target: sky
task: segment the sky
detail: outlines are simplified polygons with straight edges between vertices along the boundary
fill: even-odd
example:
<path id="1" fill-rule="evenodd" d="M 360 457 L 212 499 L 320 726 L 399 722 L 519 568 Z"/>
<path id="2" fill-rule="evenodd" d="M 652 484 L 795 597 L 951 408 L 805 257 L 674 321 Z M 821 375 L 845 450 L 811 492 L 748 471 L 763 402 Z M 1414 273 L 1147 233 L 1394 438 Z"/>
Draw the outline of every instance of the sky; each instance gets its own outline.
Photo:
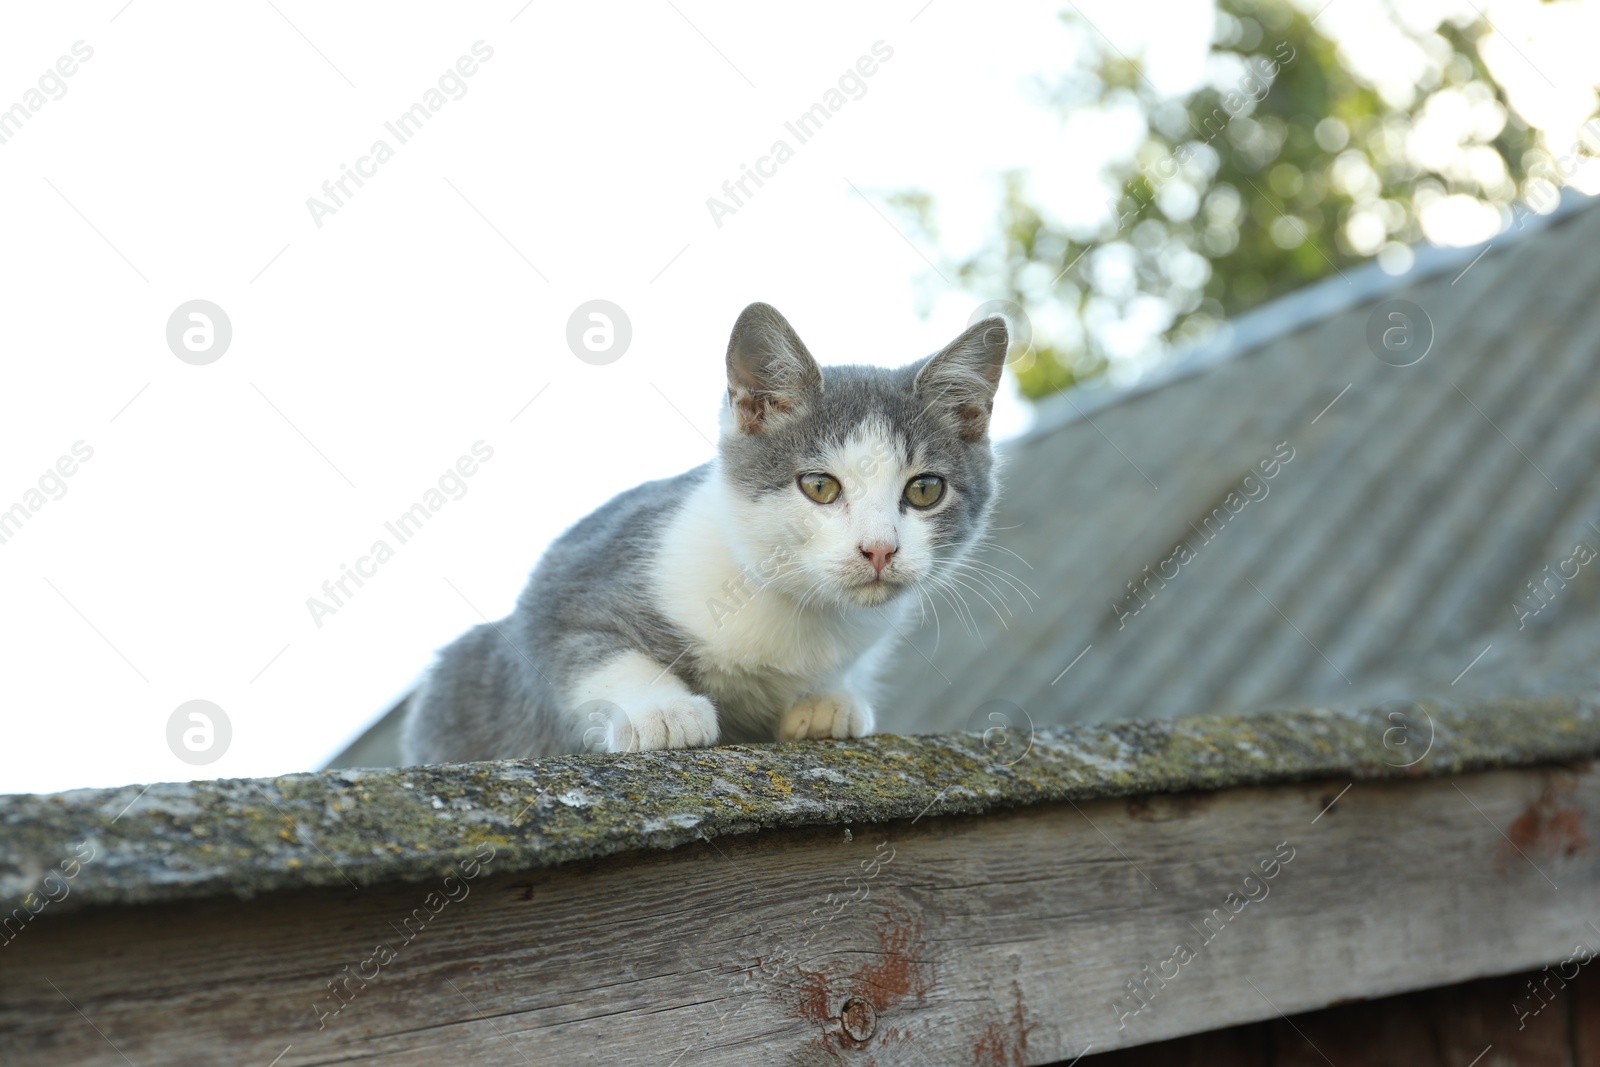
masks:
<path id="1" fill-rule="evenodd" d="M 822 361 L 894 365 L 925 356 L 961 331 L 983 300 L 952 283 L 948 260 L 992 233 L 1003 172 L 1020 167 L 1045 210 L 1066 219 L 1105 209 L 1104 168 L 1138 133 L 1112 114 L 1063 117 L 1046 104 L 1046 84 L 1079 47 L 1055 3 L 975 4 L 936 0 L 770 10 L 678 0 L 610 6 L 533 3 L 333 9 L 286 0 L 232 7 L 117 1 L 13 10 L 0 46 L 0 110 L 42 86 L 45 102 L 0 144 L 0 194 L 10 206 L 0 262 L 6 378 L 0 397 L 0 512 L 21 502 L 29 515 L 0 545 L 0 646 L 9 699 L 0 749 L 0 793 L 194 778 L 267 776 L 319 767 L 413 684 L 435 650 L 472 625 L 506 615 L 545 544 L 619 490 L 698 465 L 712 456 L 728 329 L 750 300 L 777 305 Z M 1093 25 L 1175 92 L 1203 77 L 1211 15 L 1205 4 L 1080 4 Z M 1528 53 L 1573 83 L 1593 84 L 1572 15 L 1561 25 L 1527 3 L 1493 7 L 1513 29 L 1507 71 Z M 912 233 L 887 198 L 910 187 L 936 196 L 939 248 Z M 602 353 L 579 351 L 591 301 L 626 315 L 629 342 Z M 1526 73 L 1507 79 L 1555 125 L 1579 108 Z M 833 91 L 846 102 L 803 143 L 787 127 Z M 1025 430 L 1030 412 L 1007 382 L 995 418 L 1001 437 Z M 389 528 L 420 502 L 431 516 L 403 539 Z M 767 172 L 734 200 L 724 189 L 749 167 Z M 1357 18 L 1362 0 L 1339 0 L 1323 17 Z M 400 118 L 431 99 L 438 107 L 406 128 Z"/>

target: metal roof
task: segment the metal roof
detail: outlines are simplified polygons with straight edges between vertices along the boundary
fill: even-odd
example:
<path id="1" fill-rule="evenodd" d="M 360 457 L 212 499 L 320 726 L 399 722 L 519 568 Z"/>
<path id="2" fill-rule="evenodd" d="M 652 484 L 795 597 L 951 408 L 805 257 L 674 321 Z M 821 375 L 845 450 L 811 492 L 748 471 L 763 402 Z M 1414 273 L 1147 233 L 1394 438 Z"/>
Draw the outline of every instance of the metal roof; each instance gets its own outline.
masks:
<path id="1" fill-rule="evenodd" d="M 1469 693 L 1481 696 L 1571 694 L 1600 689 L 1600 564 L 1575 546 L 1600 552 L 1600 254 L 1600 212 L 1571 197 L 1556 215 L 1480 249 L 1424 250 L 1411 273 L 1390 279 L 1373 267 L 1337 276 L 1250 314 L 1152 383 L 1126 391 L 1077 390 L 1047 402 L 1038 430 L 1008 445 L 995 546 L 977 558 L 1039 594 L 1026 597 L 994 570 L 965 574 L 972 622 L 964 629 L 940 600 L 941 626 L 921 628 L 896 660 L 882 726 L 901 732 L 983 727 L 991 701 L 1010 701 L 1036 723 L 1237 713 L 1308 704 L 1355 704 Z M 1432 328 L 1431 348 L 1412 366 L 1379 360 L 1368 340 L 1369 322 L 1393 300 L 1410 301 Z M 1258 465 L 1284 448 L 1294 454 L 1264 480 Z"/>

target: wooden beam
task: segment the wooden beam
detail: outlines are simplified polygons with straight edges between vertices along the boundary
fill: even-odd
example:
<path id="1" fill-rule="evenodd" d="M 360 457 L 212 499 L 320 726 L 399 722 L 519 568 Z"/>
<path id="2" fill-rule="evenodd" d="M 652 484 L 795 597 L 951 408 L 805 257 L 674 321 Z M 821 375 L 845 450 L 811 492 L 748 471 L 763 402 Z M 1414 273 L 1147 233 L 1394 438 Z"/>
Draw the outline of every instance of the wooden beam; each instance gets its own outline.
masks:
<path id="1" fill-rule="evenodd" d="M 38 917 L 0 951 L 0 1060 L 60 1064 L 426 1065 L 855 1063 L 862 1064 L 1039 1064 L 1364 998 L 1529 969 L 1570 957 L 1577 942 L 1599 950 L 1600 885 L 1592 841 L 1600 814 L 1600 776 L 1582 766 L 1498 771 L 1419 781 L 1337 781 L 1041 805 L 1009 812 L 762 833 L 533 871 L 496 873 L 493 859 L 446 882 L 273 892 L 254 899 L 101 907 Z"/>

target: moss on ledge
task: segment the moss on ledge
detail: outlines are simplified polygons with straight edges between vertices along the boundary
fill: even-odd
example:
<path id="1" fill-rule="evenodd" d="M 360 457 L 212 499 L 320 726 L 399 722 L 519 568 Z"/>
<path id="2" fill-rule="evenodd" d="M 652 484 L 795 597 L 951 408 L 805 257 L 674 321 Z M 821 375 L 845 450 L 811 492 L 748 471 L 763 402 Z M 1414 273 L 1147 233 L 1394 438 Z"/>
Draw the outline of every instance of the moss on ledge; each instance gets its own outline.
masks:
<path id="1" fill-rule="evenodd" d="M 698 839 L 802 825 L 870 823 L 1060 801 L 1325 778 L 1405 778 L 1590 758 L 1600 751 L 1600 699 L 1563 698 L 1468 705 L 1392 704 L 1365 710 L 1306 710 L 1250 716 L 1073 726 L 1004 735 L 877 736 L 853 742 L 809 742 L 617 755 L 585 755 L 387 770 L 335 770 L 256 780 L 222 780 L 0 798 L 0 912 L 8 912 L 85 839 L 96 851 L 57 908 L 86 904 L 149 902 L 258 893 L 277 889 L 431 879 L 470 857 L 482 842 L 494 846 L 496 872 L 525 870 L 628 851 L 672 848 Z"/>

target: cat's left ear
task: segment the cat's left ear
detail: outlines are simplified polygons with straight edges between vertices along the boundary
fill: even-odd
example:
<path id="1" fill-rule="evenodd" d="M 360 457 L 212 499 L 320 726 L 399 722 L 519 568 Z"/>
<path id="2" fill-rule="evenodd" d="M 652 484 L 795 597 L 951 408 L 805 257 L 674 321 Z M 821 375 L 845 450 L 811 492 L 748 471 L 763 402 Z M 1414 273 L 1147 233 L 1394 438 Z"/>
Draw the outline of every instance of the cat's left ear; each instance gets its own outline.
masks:
<path id="1" fill-rule="evenodd" d="M 734 325 L 727 353 L 728 397 L 740 431 L 756 434 L 771 421 L 793 412 L 821 393 L 823 381 L 820 368 L 787 320 L 772 306 L 757 301 L 745 308 Z"/>
<path id="2" fill-rule="evenodd" d="M 972 442 L 983 440 L 987 434 L 994 397 L 1001 379 L 1009 345 L 1007 326 L 1003 318 L 991 317 L 975 324 L 926 362 L 916 375 L 913 387 L 918 396 L 931 406 L 941 407 L 956 419 L 962 440 Z"/>

